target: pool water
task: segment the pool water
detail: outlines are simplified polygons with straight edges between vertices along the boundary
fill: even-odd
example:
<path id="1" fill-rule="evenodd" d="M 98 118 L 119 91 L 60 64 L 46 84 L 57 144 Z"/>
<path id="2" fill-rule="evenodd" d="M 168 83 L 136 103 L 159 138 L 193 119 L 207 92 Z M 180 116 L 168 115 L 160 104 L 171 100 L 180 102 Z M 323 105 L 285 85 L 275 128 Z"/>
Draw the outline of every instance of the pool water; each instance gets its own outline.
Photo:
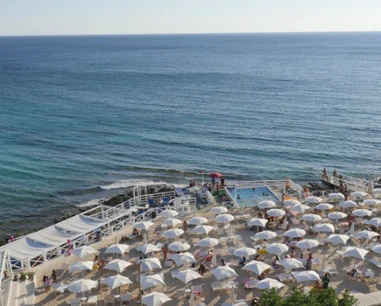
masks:
<path id="1" fill-rule="evenodd" d="M 248 188 L 244 188 L 228 187 L 227 190 L 232 198 L 235 198 L 237 191 L 237 195 L 236 202 L 240 207 L 245 206 L 249 207 L 252 206 L 256 206 L 260 202 L 266 200 L 271 200 L 278 204 L 279 199 L 268 187 L 264 186 L 262 187 Z"/>

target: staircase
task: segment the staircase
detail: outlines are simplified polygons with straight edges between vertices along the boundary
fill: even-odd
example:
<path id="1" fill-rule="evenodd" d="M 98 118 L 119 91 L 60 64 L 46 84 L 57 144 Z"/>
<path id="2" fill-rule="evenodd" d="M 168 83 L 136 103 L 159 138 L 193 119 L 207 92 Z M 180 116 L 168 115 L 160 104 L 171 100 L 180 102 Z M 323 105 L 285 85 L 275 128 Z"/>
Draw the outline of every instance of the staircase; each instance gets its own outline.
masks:
<path id="1" fill-rule="evenodd" d="M 4 306 L 34 306 L 34 297 L 35 285 L 33 280 L 26 280 L 24 281 L 9 281 L 8 295 L 4 297 L 3 304 L 4 302 Z"/>

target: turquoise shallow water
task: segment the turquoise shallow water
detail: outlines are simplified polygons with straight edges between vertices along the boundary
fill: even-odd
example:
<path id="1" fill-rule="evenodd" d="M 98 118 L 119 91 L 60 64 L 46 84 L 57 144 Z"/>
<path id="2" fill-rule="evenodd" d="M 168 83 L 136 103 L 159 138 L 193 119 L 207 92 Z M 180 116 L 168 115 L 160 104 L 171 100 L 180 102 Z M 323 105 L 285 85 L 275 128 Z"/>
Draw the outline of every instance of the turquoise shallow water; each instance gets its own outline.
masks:
<path id="1" fill-rule="evenodd" d="M 0 37 L 0 183 L 1 233 L 7 234 L 38 227 L 51 222 L 53 217 L 72 205 L 108 195 L 115 188 L 148 181 L 178 181 L 197 177 L 200 169 L 223 172 L 228 180 L 282 178 L 288 175 L 293 179 L 310 177 L 309 169 L 332 168 L 357 176 L 379 173 L 380 125 L 381 33 L 335 34 L 178 35 L 142 36 L 36 37 Z"/>

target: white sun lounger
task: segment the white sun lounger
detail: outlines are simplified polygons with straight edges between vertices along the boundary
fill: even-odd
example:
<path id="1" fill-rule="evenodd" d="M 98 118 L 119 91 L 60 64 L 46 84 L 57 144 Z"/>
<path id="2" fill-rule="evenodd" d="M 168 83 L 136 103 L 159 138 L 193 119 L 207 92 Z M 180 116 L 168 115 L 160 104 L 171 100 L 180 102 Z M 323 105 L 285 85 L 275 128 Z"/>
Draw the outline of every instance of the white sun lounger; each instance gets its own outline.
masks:
<path id="1" fill-rule="evenodd" d="M 369 258 L 369 262 L 376 266 L 376 267 L 381 268 L 381 262 L 374 258 L 370 259 Z"/>
<path id="2" fill-rule="evenodd" d="M 68 286 L 69 285 L 58 283 L 53 283 L 52 282 L 51 287 L 54 291 L 55 294 L 60 294 L 60 295 L 64 293 L 66 290 Z"/>
<path id="3" fill-rule="evenodd" d="M 211 285 L 213 293 L 227 289 L 227 285 L 225 283 L 218 281 L 220 282 L 213 282 Z"/>

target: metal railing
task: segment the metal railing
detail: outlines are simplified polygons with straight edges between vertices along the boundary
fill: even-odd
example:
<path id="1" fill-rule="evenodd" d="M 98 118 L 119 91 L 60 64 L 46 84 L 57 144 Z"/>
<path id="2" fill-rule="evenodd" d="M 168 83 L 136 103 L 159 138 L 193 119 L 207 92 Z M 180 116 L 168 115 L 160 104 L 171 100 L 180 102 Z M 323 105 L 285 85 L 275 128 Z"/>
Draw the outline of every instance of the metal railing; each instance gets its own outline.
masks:
<path id="1" fill-rule="evenodd" d="M 360 188 L 365 189 L 367 188 L 366 183 L 363 179 L 361 179 L 342 174 L 343 173 L 337 173 L 336 177 L 330 174 L 325 174 L 321 171 L 319 174 L 320 179 L 321 179 L 336 186 L 340 186 L 340 182 L 341 183 L 353 186 L 356 188 Z"/>

